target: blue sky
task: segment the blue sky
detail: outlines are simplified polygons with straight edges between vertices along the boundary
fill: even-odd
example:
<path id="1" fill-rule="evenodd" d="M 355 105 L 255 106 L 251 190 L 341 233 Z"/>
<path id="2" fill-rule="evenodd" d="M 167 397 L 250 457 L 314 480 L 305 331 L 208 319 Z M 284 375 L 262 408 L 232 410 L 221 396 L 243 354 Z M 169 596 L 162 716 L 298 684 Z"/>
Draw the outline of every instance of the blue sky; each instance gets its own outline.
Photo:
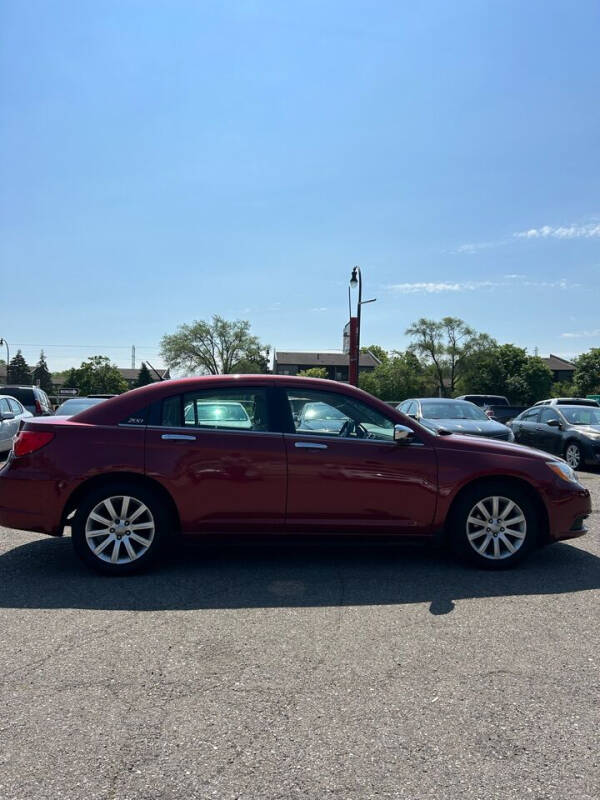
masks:
<path id="1" fill-rule="evenodd" d="M 0 1 L 0 334 L 34 362 L 43 344 L 52 369 L 64 368 L 98 352 L 127 367 L 131 344 L 156 363 L 159 338 L 182 323 L 216 314 L 250 320 L 255 334 L 279 349 L 337 349 L 347 314 L 347 283 L 352 264 L 362 265 L 366 295 L 378 297 L 363 313 L 363 342 L 404 349 L 404 329 L 417 317 L 455 315 L 498 338 L 547 353 L 573 354 L 600 344 L 600 126 L 598 37 L 600 14 L 598 2 L 325 2 L 86 0 L 17 3 Z"/>

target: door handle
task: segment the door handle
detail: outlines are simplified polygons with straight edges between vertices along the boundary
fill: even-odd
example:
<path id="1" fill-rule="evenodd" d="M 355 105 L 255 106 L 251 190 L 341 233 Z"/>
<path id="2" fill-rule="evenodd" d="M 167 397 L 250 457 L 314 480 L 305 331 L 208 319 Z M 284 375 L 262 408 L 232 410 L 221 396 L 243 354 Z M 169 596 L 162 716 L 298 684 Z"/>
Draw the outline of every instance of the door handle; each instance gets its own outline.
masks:
<path id="1" fill-rule="evenodd" d="M 168 440 L 191 441 L 195 441 L 197 437 L 193 435 L 177 434 L 164 434 L 160 436 L 162 440 Z"/>
<path id="2" fill-rule="evenodd" d="M 314 442 L 296 441 L 295 446 L 296 448 L 311 449 L 327 449 L 328 445 L 321 443 Z"/>

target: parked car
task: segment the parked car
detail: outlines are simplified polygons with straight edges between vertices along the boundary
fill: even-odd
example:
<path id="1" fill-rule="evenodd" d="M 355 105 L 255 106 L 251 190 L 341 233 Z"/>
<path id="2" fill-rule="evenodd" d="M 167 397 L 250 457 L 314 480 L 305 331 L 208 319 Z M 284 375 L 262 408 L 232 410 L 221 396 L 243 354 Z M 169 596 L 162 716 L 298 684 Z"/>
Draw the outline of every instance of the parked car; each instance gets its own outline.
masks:
<path id="1" fill-rule="evenodd" d="M 459 554 L 486 568 L 514 565 L 540 543 L 573 538 L 586 533 L 584 520 L 591 512 L 590 494 L 563 460 L 504 441 L 434 432 L 357 388 L 325 380 L 268 375 L 191 378 L 153 384 L 105 401 L 68 419 L 58 417 L 26 420 L 6 465 L 0 472 L 0 526 L 60 536 L 68 523 L 75 552 L 91 567 L 112 574 L 128 574 L 153 562 L 167 538 L 212 533 L 299 532 L 351 534 L 382 533 L 411 538 L 447 537 Z M 333 432 L 299 430 L 291 409 L 298 401 L 331 405 L 353 423 Z M 247 411 L 252 427 L 221 425 L 218 420 L 186 419 L 186 408 L 197 403 L 215 404 L 240 403 Z"/>
<path id="2" fill-rule="evenodd" d="M 22 406 L 14 397 L 5 395 L 0 395 L 0 460 L 2 460 L 6 453 L 12 449 L 15 437 L 18 433 L 22 420 L 33 417 L 33 415 Z"/>
<path id="3" fill-rule="evenodd" d="M 473 403 L 483 409 L 488 417 L 502 423 L 506 424 L 528 407 L 526 406 L 515 406 L 510 404 L 508 398 L 498 395 L 466 395 L 455 398 L 458 400 L 462 400 Z"/>
<path id="4" fill-rule="evenodd" d="M 53 414 L 53 410 L 52 405 L 45 391 L 36 386 L 21 386 L 8 385 L 4 386 L 0 386 L 0 394 L 7 395 L 14 398 L 28 411 L 34 416 L 49 416 Z"/>
<path id="5" fill-rule="evenodd" d="M 535 406 L 552 405 L 582 406 L 595 407 L 600 407 L 600 404 L 595 400 L 587 398 L 552 398 L 540 401 L 539 401 L 534 404 Z"/>
<path id="6" fill-rule="evenodd" d="M 56 416 L 68 417 L 73 416 L 88 408 L 104 401 L 102 398 L 89 396 L 90 397 L 75 397 L 67 399 L 59 405 L 54 414 Z"/>
<path id="7" fill-rule="evenodd" d="M 577 469 L 585 464 L 594 465 L 600 464 L 600 408 L 582 405 L 541 405 L 536 404 L 514 420 L 511 425 L 517 442 L 538 448 L 558 456 L 562 456 L 573 469 Z"/>
<path id="8" fill-rule="evenodd" d="M 469 402 L 456 399 L 428 398 L 414 398 L 405 401 L 397 406 L 398 410 L 406 414 L 432 430 L 439 431 L 443 429 L 448 432 L 488 437 L 508 441 L 514 441 L 513 433 L 508 427 L 489 418 L 482 409 Z"/>

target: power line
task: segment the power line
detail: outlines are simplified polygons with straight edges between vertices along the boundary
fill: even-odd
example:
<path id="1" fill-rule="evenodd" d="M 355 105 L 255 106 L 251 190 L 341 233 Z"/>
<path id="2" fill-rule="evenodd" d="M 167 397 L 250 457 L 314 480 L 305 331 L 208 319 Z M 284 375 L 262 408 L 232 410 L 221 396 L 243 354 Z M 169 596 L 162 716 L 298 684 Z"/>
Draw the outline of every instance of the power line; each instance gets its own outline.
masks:
<path id="1" fill-rule="evenodd" d="M 64 348 L 87 349 L 97 348 L 110 349 L 122 349 L 131 350 L 131 346 L 99 344 L 90 345 L 58 344 L 37 344 L 25 343 L 11 342 L 11 347 L 35 347 L 46 348 L 53 347 Z M 157 352 L 161 349 L 159 345 L 152 345 L 142 346 L 136 345 L 136 349 L 153 350 Z"/>

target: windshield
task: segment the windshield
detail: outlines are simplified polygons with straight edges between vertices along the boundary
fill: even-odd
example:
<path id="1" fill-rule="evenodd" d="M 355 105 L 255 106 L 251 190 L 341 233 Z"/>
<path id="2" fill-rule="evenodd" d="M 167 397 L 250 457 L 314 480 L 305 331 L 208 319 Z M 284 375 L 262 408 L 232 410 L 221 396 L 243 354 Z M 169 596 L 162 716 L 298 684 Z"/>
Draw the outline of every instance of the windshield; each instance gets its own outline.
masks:
<path id="1" fill-rule="evenodd" d="M 241 403 L 232 403 L 228 404 L 218 403 L 197 403 L 197 417 L 199 422 L 204 421 L 247 421 L 249 418 Z M 193 408 L 191 407 L 185 411 L 187 420 L 189 410 L 193 418 Z"/>
<path id="2" fill-rule="evenodd" d="M 600 408 L 587 407 L 583 406 L 577 407 L 561 407 L 561 412 L 567 421 L 569 423 L 575 425 L 600 425 Z"/>
<path id="3" fill-rule="evenodd" d="M 302 414 L 303 418 L 308 420 L 315 419 L 319 419 L 346 420 L 347 418 L 341 411 L 325 403 L 319 403 L 309 403 L 305 405 Z"/>
<path id="4" fill-rule="evenodd" d="M 422 410 L 423 418 L 428 419 L 461 419 L 470 420 L 489 421 L 487 416 L 482 410 L 468 402 L 458 401 L 453 402 L 441 402 L 422 403 Z"/>

